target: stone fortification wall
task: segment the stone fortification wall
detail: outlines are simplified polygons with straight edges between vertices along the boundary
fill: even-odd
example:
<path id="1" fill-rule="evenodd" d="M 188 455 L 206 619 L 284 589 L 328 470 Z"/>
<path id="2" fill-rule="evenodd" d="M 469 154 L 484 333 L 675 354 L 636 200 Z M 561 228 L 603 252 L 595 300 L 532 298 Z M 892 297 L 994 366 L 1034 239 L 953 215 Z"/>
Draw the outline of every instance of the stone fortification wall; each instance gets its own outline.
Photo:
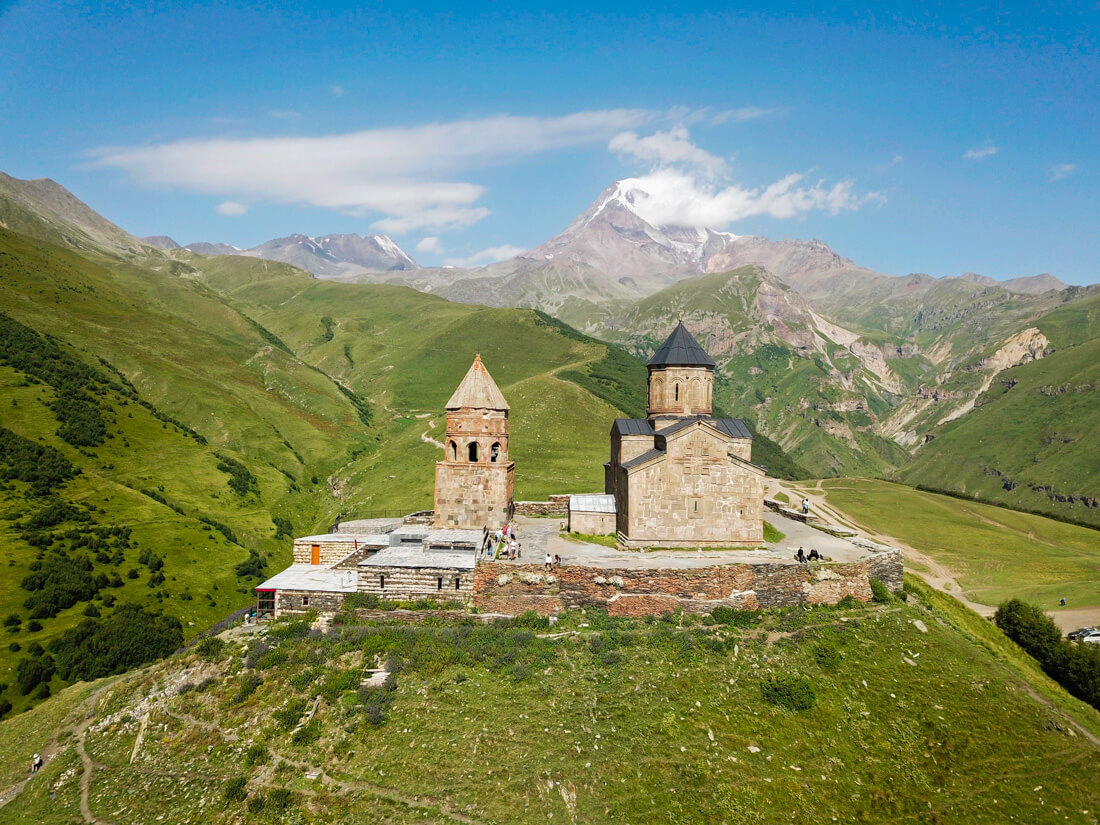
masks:
<path id="1" fill-rule="evenodd" d="M 474 588 L 474 571 L 443 568 L 409 568 L 380 567 L 361 569 L 358 582 L 358 591 L 389 599 L 437 598 L 443 600 L 469 601 L 472 597 Z"/>
<path id="2" fill-rule="evenodd" d="M 548 572 L 540 565 L 479 564 L 475 576 L 473 602 L 480 610 L 514 615 L 530 609 L 547 616 L 570 608 L 603 607 L 613 615 L 635 616 L 660 614 L 680 609 L 686 612 L 706 613 L 721 605 L 744 609 L 756 609 L 813 604 L 832 604 L 849 595 L 861 601 L 871 601 L 870 578 L 880 578 L 893 589 L 901 588 L 902 558 L 899 551 L 889 551 L 855 562 L 805 565 L 781 563 L 742 564 L 690 569 L 607 569 L 567 566 Z"/>
<path id="3" fill-rule="evenodd" d="M 569 494 L 555 494 L 548 496 L 547 501 L 521 501 L 515 502 L 515 515 L 530 516 L 567 516 L 569 511 Z"/>

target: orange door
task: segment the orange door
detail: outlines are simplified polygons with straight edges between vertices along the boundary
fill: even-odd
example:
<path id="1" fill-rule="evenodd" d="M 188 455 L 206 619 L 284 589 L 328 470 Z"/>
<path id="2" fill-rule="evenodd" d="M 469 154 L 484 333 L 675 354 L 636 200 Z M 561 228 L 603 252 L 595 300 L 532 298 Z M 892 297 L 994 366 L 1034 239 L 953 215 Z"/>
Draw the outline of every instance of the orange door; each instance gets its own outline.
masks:
<path id="1" fill-rule="evenodd" d="M 316 565 L 320 564 L 320 545 L 312 545 L 311 558 L 311 564 Z"/>

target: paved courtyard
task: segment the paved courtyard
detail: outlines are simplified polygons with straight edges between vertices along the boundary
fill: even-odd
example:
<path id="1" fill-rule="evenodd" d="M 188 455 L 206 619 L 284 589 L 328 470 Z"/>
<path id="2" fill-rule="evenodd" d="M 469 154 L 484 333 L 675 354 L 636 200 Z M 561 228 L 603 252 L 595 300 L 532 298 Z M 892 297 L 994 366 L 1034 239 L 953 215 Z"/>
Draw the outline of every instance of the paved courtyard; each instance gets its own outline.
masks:
<path id="1" fill-rule="evenodd" d="M 764 519 L 786 536 L 780 543 L 767 545 L 766 549 L 625 551 L 596 544 L 582 543 L 560 535 L 561 518 L 516 517 L 515 521 L 523 554 L 517 563 L 533 564 L 542 563 L 547 552 L 560 555 L 564 565 L 629 569 L 687 569 L 726 564 L 757 563 L 765 562 L 797 564 L 794 557 L 800 545 L 807 554 L 813 547 L 828 560 L 846 562 L 855 561 L 870 555 L 870 551 L 846 539 L 834 537 L 797 521 L 770 514 Z"/>

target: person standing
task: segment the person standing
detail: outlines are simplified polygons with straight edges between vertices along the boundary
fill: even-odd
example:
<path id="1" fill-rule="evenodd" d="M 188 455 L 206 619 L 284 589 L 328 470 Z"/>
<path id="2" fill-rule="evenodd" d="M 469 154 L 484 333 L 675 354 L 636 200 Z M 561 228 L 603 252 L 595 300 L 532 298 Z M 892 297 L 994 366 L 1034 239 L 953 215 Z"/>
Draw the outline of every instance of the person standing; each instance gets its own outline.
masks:
<path id="1" fill-rule="evenodd" d="M 547 571 L 552 570 L 553 563 L 553 559 L 551 555 L 548 550 L 545 556 L 545 567 Z"/>

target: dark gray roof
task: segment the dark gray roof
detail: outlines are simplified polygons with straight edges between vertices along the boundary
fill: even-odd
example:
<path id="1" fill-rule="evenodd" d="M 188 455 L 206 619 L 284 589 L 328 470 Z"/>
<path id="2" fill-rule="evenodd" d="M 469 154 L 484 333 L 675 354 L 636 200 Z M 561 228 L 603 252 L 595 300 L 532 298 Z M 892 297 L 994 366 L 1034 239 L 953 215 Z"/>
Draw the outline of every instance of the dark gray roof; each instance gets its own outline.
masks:
<path id="1" fill-rule="evenodd" d="M 645 463 L 656 457 L 664 454 L 664 450 L 652 449 L 620 465 L 623 469 L 630 469 L 634 467 Z"/>
<path id="2" fill-rule="evenodd" d="M 680 321 L 669 337 L 648 362 L 647 366 L 673 365 L 686 366 L 702 366 L 714 368 L 715 363 L 686 328 Z"/>
<path id="3" fill-rule="evenodd" d="M 730 437 L 752 439 L 752 434 L 743 420 L 726 418 L 716 419 L 705 416 L 695 416 L 678 421 L 657 431 L 659 435 L 667 436 L 675 433 L 699 421 L 704 421 L 708 422 Z"/>
<path id="4" fill-rule="evenodd" d="M 621 435 L 653 435 L 654 430 L 648 419 L 628 419 L 620 418 L 616 420 L 612 428 Z"/>

